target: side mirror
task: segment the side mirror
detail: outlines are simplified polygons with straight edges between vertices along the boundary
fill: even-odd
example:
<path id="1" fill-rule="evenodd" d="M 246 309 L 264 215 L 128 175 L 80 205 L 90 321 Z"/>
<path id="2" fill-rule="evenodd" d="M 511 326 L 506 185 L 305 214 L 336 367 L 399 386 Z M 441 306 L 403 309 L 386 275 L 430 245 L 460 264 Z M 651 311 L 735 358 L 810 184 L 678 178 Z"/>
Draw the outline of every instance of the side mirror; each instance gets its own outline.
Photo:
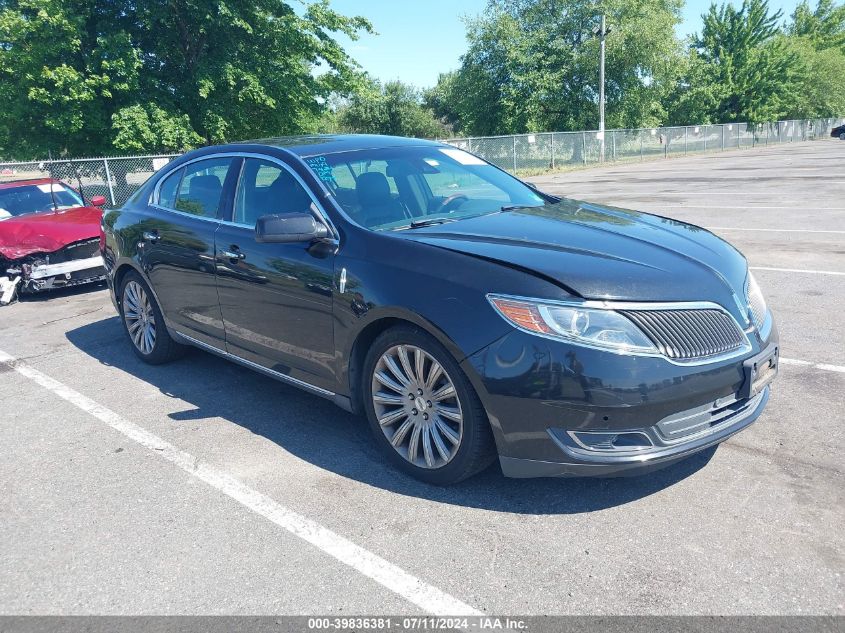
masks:
<path id="1" fill-rule="evenodd" d="M 105 197 L 101 195 L 96 195 L 91 198 L 90 201 L 91 206 L 97 207 L 101 207 L 105 206 L 107 201 Z"/>
<path id="2" fill-rule="evenodd" d="M 329 231 L 325 225 L 317 221 L 315 217 L 308 213 L 286 213 L 282 214 L 265 215 L 258 218 L 255 228 L 256 241 L 260 243 L 285 243 L 308 242 L 329 237 Z"/>

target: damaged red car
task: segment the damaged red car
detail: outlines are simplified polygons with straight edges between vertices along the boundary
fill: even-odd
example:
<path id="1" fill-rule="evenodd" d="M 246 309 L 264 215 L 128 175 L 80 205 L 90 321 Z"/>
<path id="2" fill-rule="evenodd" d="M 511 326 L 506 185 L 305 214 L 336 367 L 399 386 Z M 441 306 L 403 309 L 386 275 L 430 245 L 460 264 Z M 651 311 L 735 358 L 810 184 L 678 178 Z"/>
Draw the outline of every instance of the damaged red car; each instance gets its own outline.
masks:
<path id="1" fill-rule="evenodd" d="M 44 178 L 0 183 L 0 304 L 9 304 L 18 292 L 33 293 L 103 280 L 105 273 L 99 250 L 100 228 L 102 217 L 102 207 L 106 201 L 103 196 L 93 196 L 88 205 L 77 190 L 56 179 Z"/>

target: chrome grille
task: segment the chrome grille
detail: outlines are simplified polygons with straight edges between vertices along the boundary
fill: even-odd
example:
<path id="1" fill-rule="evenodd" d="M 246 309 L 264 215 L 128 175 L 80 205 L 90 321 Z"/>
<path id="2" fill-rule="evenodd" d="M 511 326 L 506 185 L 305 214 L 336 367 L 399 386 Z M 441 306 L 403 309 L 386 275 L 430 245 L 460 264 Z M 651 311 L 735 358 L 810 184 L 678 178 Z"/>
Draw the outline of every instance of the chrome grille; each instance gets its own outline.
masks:
<path id="1" fill-rule="evenodd" d="M 624 310 L 620 312 L 635 323 L 652 341 L 662 354 L 672 359 L 681 360 L 692 360 L 721 355 L 741 348 L 746 340 L 733 317 L 721 310 L 704 308 L 700 309 L 654 310 Z"/>

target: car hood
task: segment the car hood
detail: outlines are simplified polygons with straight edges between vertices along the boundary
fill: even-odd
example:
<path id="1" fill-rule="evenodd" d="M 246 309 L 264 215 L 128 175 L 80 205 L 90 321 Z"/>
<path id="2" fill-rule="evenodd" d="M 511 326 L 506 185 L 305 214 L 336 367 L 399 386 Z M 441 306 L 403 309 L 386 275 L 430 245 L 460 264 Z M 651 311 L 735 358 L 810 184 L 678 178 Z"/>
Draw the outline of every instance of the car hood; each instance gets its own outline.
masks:
<path id="1" fill-rule="evenodd" d="M 559 203 L 490 215 L 396 233 L 402 237 L 497 262 L 547 278 L 571 293 L 590 299 L 636 301 L 714 301 L 732 311 L 736 310 L 738 298 L 743 296 L 747 267 L 746 259 L 732 246 L 703 228 L 658 216 L 563 198 Z M 490 289 L 495 291 L 495 279 L 490 279 Z"/>
<path id="2" fill-rule="evenodd" d="M 54 212 L 36 213 L 13 217 L 0 221 L 0 255 L 10 260 L 18 259 L 34 253 L 47 253 L 56 251 L 74 242 L 99 237 L 102 210 L 92 207 L 77 207 Z"/>

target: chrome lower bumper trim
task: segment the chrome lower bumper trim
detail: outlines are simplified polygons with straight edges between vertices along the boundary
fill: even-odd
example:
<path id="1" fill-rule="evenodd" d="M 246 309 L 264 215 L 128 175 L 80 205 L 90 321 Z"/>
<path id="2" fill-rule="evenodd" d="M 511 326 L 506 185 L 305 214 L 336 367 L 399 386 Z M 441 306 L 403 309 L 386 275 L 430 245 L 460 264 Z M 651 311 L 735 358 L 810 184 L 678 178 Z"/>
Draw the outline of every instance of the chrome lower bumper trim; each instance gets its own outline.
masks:
<path id="1" fill-rule="evenodd" d="M 53 264 L 45 264 L 32 266 L 27 279 L 43 279 L 60 275 L 64 275 L 78 271 L 103 267 L 103 258 L 99 255 L 84 259 L 72 260 L 65 262 Z"/>
<path id="2" fill-rule="evenodd" d="M 563 451 L 567 457 L 580 463 L 600 463 L 609 464 L 642 463 L 669 458 L 698 450 L 702 447 L 719 442 L 749 425 L 759 416 L 768 401 L 770 388 L 766 387 L 763 391 L 742 403 L 741 407 L 736 407 L 726 414 L 720 413 L 725 410 L 725 403 L 720 409 L 714 405 L 704 413 L 716 411 L 706 428 L 699 428 L 694 432 L 673 441 L 668 441 L 658 425 L 646 428 L 612 431 L 592 431 L 607 433 L 611 435 L 623 435 L 636 432 L 646 435 L 652 443 L 652 447 L 638 448 L 620 447 L 616 449 L 608 448 L 613 444 L 603 445 L 597 450 L 586 448 L 583 443 L 574 441 L 566 430 L 554 428 L 548 430 L 548 434 Z M 701 413 L 698 406 L 692 415 L 693 418 Z M 736 399 L 730 399 L 728 407 L 737 403 Z M 684 412 L 677 414 L 683 420 Z"/>

